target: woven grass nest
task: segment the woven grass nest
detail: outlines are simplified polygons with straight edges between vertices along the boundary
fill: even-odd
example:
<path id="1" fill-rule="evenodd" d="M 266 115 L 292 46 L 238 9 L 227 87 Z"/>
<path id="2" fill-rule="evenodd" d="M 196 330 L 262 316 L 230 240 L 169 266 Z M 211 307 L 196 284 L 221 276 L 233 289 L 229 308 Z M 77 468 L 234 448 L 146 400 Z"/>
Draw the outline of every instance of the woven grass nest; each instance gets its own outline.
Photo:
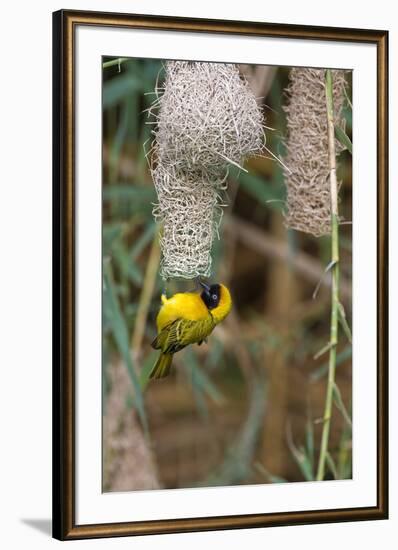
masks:
<path id="1" fill-rule="evenodd" d="M 287 114 L 287 125 L 288 135 L 286 143 L 287 155 L 284 161 L 288 169 L 285 169 L 285 180 L 287 191 L 285 222 L 288 227 L 309 233 L 317 237 L 331 233 L 331 215 L 328 146 L 327 115 L 325 96 L 325 69 L 303 68 L 293 68 L 290 72 L 290 83 L 287 89 L 289 101 L 284 108 Z M 344 70 L 333 70 L 333 93 L 335 125 L 345 127 L 342 112 L 345 97 L 344 90 L 346 83 Z M 337 155 L 343 148 L 337 139 L 335 145 Z"/>
<path id="2" fill-rule="evenodd" d="M 237 66 L 232 64 L 172 61 L 166 64 L 164 83 L 151 109 L 156 118 L 156 126 L 153 131 L 154 141 L 151 150 L 151 171 L 158 198 L 158 202 L 153 211 L 156 220 L 161 222 L 163 227 L 160 242 L 162 251 L 161 274 L 165 280 L 171 277 L 193 278 L 200 276 L 209 276 L 211 272 L 211 250 L 214 237 L 218 235 L 228 171 L 231 165 L 241 166 L 247 156 L 262 153 L 264 145 L 264 116 L 248 83 L 241 75 Z"/>

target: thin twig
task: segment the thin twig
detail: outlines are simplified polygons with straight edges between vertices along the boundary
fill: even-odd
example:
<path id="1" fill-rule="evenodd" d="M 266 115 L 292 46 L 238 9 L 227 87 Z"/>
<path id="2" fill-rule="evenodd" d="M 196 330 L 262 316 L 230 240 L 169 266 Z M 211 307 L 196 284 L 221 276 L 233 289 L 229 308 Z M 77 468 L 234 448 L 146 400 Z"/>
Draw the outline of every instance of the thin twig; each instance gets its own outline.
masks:
<path id="1" fill-rule="evenodd" d="M 125 62 L 129 60 L 129 58 L 117 58 L 104 62 L 102 66 L 103 68 L 103 69 L 111 67 L 117 65 L 119 68 L 119 73 L 120 71 L 120 67 L 121 63 Z"/>
<path id="2" fill-rule="evenodd" d="M 331 213 L 331 242 L 332 262 L 334 262 L 331 272 L 332 277 L 331 300 L 331 309 L 330 342 L 328 376 L 324 414 L 324 420 L 322 428 L 321 446 L 320 450 L 317 474 L 317 480 L 323 480 L 325 473 L 325 466 L 328 456 L 328 447 L 335 381 L 336 361 L 336 350 L 338 339 L 339 297 L 339 275 L 338 206 L 338 186 L 336 174 L 336 159 L 334 129 L 333 98 L 333 80 L 331 71 L 327 69 L 325 86 L 327 110 L 328 130 L 328 139 L 330 179 Z"/>

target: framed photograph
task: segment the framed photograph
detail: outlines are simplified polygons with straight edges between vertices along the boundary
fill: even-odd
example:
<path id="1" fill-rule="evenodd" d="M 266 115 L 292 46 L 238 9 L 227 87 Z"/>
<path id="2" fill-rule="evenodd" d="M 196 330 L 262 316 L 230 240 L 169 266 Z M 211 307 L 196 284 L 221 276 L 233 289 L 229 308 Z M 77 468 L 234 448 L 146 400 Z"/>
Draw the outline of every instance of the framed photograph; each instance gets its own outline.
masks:
<path id="1" fill-rule="evenodd" d="M 387 165 L 388 33 L 384 31 L 58 10 L 53 16 L 54 201 L 53 464 L 53 536 L 61 540 L 388 518 L 387 363 Z"/>

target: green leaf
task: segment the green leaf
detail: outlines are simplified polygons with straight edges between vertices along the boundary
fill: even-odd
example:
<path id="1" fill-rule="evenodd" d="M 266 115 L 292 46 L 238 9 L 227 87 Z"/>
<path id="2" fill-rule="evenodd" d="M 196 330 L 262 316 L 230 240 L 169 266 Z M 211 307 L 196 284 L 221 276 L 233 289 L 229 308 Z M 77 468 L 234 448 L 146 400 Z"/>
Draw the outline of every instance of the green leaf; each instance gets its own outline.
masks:
<path id="1" fill-rule="evenodd" d="M 108 318 L 116 345 L 126 367 L 134 389 L 134 405 L 140 418 L 146 434 L 148 431 L 148 427 L 147 420 L 144 408 L 143 396 L 140 383 L 134 367 L 130 349 L 128 330 L 122 314 L 117 296 L 113 284 L 113 280 L 111 267 L 109 263 L 105 263 L 104 270 L 104 289 L 103 293 L 104 303 L 104 311 Z"/>
<path id="2" fill-rule="evenodd" d="M 103 255 L 105 256 L 109 254 L 111 250 L 113 242 L 122 234 L 123 228 L 123 224 L 115 224 L 117 225 L 111 224 L 113 225 L 103 225 L 103 232 L 102 236 L 103 240 Z"/>
<path id="3" fill-rule="evenodd" d="M 268 480 L 272 483 L 285 483 L 288 481 L 284 478 L 271 474 L 261 463 L 257 462 L 254 465 L 255 469 Z"/>
<path id="4" fill-rule="evenodd" d="M 348 412 L 345 406 L 342 398 L 341 393 L 336 383 L 334 383 L 333 389 L 334 401 L 336 406 L 342 414 L 347 424 L 351 429 L 352 427 L 352 421 Z"/>
<path id="5" fill-rule="evenodd" d="M 328 363 L 325 363 L 311 373 L 310 378 L 311 381 L 314 382 L 320 379 L 327 374 L 329 366 Z M 350 344 L 341 352 L 337 354 L 336 359 L 336 366 L 338 366 L 344 362 L 352 356 L 352 348 Z"/>
<path id="6" fill-rule="evenodd" d="M 338 126 L 335 126 L 335 136 L 342 146 L 346 148 L 351 154 L 352 156 L 352 143 L 350 139 L 342 128 Z"/>
<path id="7" fill-rule="evenodd" d="M 220 361 L 221 361 L 224 353 L 224 347 L 223 343 L 219 340 L 214 338 L 207 357 L 206 363 L 210 368 L 214 368 L 219 365 Z"/>
<path id="8" fill-rule="evenodd" d="M 135 260 L 141 253 L 146 246 L 152 241 L 156 228 L 156 224 L 150 221 L 144 231 L 136 241 L 133 245 L 130 250 L 130 256 L 132 260 Z"/>
<path id="9" fill-rule="evenodd" d="M 252 475 L 252 466 L 253 460 L 257 447 L 263 423 L 265 408 L 265 402 L 264 398 L 265 390 L 265 382 L 264 377 L 253 374 L 249 402 L 249 408 L 248 413 L 244 422 L 236 437 L 228 449 L 226 455 L 219 468 L 205 480 L 204 486 L 221 485 L 232 485 L 247 481 L 248 477 Z"/>
<path id="10" fill-rule="evenodd" d="M 292 453 L 294 458 L 302 473 L 304 477 L 308 482 L 314 480 L 314 476 L 312 470 L 311 464 L 302 447 L 299 448 L 301 449 L 297 449 L 297 452 Z"/>
<path id="11" fill-rule="evenodd" d="M 314 480 L 314 476 L 310 458 L 303 447 L 297 448 L 294 443 L 291 430 L 291 426 L 289 424 L 288 428 L 287 439 L 289 448 L 294 459 L 301 471 L 304 477 L 308 481 Z"/>
<path id="12" fill-rule="evenodd" d="M 111 143 L 109 163 L 110 165 L 110 178 L 111 182 L 113 182 L 118 171 L 118 167 L 120 154 L 128 129 L 128 125 L 130 117 L 129 108 L 130 103 L 127 98 L 123 102 L 122 111 L 118 126 L 112 142 Z"/>
<path id="13" fill-rule="evenodd" d="M 159 353 L 158 351 L 152 351 L 148 356 L 145 361 L 142 367 L 139 378 L 140 384 L 142 391 L 144 391 L 150 380 L 149 376 L 151 372 L 156 360 Z"/>
<path id="14" fill-rule="evenodd" d="M 129 274 L 130 260 L 127 249 L 123 240 L 117 240 L 119 241 L 114 241 L 112 249 L 112 259 L 113 257 L 115 268 L 116 266 L 118 270 L 122 279 L 126 279 Z"/>
<path id="15" fill-rule="evenodd" d="M 334 461 L 329 451 L 327 451 L 325 456 L 326 460 L 326 462 L 334 478 L 334 479 L 338 479 L 338 475 L 336 466 Z"/>
<path id="16" fill-rule="evenodd" d="M 344 93 L 350 112 L 352 112 L 352 104 L 351 100 L 348 95 L 346 86 L 344 86 L 343 89 Z"/>
<path id="17" fill-rule="evenodd" d="M 314 476 L 313 471 L 314 473 L 314 461 L 315 457 L 314 438 L 314 432 L 312 419 L 308 418 L 306 428 L 306 453 L 311 469 L 312 476 Z"/>
<path id="18" fill-rule="evenodd" d="M 130 259 L 128 267 L 128 274 L 131 281 L 139 287 L 141 287 L 143 283 L 143 277 L 142 273 L 140 269 L 130 257 Z"/>
<path id="19" fill-rule="evenodd" d="M 116 105 L 126 98 L 130 93 L 142 90 L 142 83 L 139 77 L 134 75 L 130 72 L 124 72 L 104 83 L 103 90 L 103 109 L 107 109 Z"/>
<path id="20" fill-rule="evenodd" d="M 224 401 L 224 397 L 205 372 L 205 371 L 200 368 L 196 355 L 192 349 L 187 348 L 184 353 L 189 373 L 191 377 L 193 388 L 204 393 L 217 404 L 222 404 Z"/>
<path id="21" fill-rule="evenodd" d="M 331 342 L 329 342 L 323 346 L 313 357 L 314 360 L 316 360 L 323 355 L 332 349 L 333 345 L 334 346 L 336 345 Z"/>
<path id="22" fill-rule="evenodd" d="M 348 479 L 352 477 L 352 431 L 351 427 L 345 424 L 342 431 L 339 445 L 338 458 L 338 469 L 339 479 Z"/>
<path id="23" fill-rule="evenodd" d="M 152 203 L 156 201 L 156 193 L 153 186 L 132 184 L 113 184 L 109 185 L 105 185 L 103 191 L 103 198 L 104 202 L 112 202 L 116 201 L 123 205 L 124 209 L 131 214 L 136 213 L 148 213 L 152 208 Z"/>
<path id="24" fill-rule="evenodd" d="M 352 343 L 352 336 L 350 328 L 347 321 L 345 311 L 343 306 L 340 301 L 338 304 L 338 308 L 339 320 L 344 332 L 345 332 L 347 338 L 350 343 Z"/>

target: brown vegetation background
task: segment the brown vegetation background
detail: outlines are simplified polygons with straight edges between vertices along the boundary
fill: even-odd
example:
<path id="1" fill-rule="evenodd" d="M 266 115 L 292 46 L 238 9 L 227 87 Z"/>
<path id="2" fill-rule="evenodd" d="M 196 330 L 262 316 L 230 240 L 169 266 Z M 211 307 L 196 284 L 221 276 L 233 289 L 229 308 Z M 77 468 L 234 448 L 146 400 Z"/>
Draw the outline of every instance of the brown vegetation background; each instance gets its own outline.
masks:
<path id="1" fill-rule="evenodd" d="M 148 373 L 157 355 L 149 345 L 155 334 L 155 320 L 164 284 L 158 274 L 159 252 L 156 227 L 150 210 L 156 198 L 142 145 L 150 138 L 151 126 L 144 123 L 162 63 L 156 60 L 124 60 L 121 64 L 110 58 L 103 61 L 103 249 L 104 271 L 103 322 L 103 489 L 108 491 L 301 481 L 315 479 L 326 385 L 327 355 L 313 358 L 329 339 L 330 279 L 323 273 L 330 260 L 330 239 L 285 229 L 283 213 L 285 192 L 282 166 L 270 158 L 252 158 L 245 166 L 249 173 L 233 171 L 229 179 L 228 202 L 221 228 L 221 240 L 214 243 L 214 280 L 229 285 L 235 305 L 231 314 L 202 347 L 196 346 L 176 354 L 173 373 L 167 379 L 148 382 Z M 268 146 L 276 155 L 283 155 L 286 124 L 283 106 L 287 100 L 284 90 L 289 81 L 289 69 L 242 65 L 241 69 L 265 109 Z M 333 411 L 327 478 L 351 478 L 351 427 L 337 406 Z M 351 314 L 351 224 L 340 225 L 341 265 L 341 299 L 350 320 Z M 351 408 L 351 346 L 342 335 L 338 349 L 337 384 L 347 411 Z M 339 160 L 340 209 L 343 220 L 351 221 L 351 156 L 344 150 Z M 167 292 L 194 287 L 192 282 L 168 284 Z M 344 112 L 348 135 L 351 127 L 351 110 L 347 107 Z M 314 291 L 320 281 L 319 291 L 314 299 Z"/>

